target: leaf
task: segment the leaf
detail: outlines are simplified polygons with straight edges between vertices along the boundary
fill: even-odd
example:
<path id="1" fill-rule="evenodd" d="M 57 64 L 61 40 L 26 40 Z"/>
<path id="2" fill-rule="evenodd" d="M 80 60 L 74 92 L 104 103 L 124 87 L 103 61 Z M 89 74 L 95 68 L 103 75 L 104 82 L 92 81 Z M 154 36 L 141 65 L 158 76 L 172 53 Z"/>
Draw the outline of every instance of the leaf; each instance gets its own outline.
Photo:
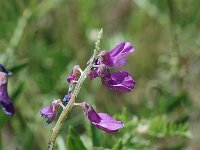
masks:
<path id="1" fill-rule="evenodd" d="M 185 124 L 179 124 L 172 122 L 168 122 L 165 117 L 157 117 L 153 119 L 150 125 L 150 127 L 149 132 L 151 136 L 157 137 L 174 136 L 178 136 L 189 137 L 191 136 L 189 131 L 189 127 Z"/>
<path id="2" fill-rule="evenodd" d="M 73 127 L 70 126 L 69 129 L 69 135 L 67 139 L 67 150 L 86 150 L 86 149 L 80 138 L 80 137 L 75 131 L 73 128 Z"/>
<path id="3" fill-rule="evenodd" d="M 26 67 L 29 62 L 29 60 L 27 59 L 25 59 L 21 61 L 15 65 L 10 68 L 9 67 L 9 71 L 13 72 L 14 73 L 18 72 L 22 69 Z"/>
<path id="4" fill-rule="evenodd" d="M 112 150 L 121 150 L 123 146 L 122 139 L 119 139 L 117 143 L 113 146 Z"/>
<path id="5" fill-rule="evenodd" d="M 95 127 L 93 124 L 90 124 L 91 128 L 91 134 L 93 145 L 93 147 L 97 147 L 101 145 L 100 140 L 101 142 L 100 138 L 100 134 L 98 129 L 96 128 Z"/>
<path id="6" fill-rule="evenodd" d="M 14 102 L 16 99 L 19 95 L 23 89 L 24 85 L 24 82 L 22 82 L 18 84 L 11 96 L 11 98 Z"/>
<path id="7" fill-rule="evenodd" d="M 105 150 L 105 148 L 101 147 L 94 147 L 93 150 Z"/>

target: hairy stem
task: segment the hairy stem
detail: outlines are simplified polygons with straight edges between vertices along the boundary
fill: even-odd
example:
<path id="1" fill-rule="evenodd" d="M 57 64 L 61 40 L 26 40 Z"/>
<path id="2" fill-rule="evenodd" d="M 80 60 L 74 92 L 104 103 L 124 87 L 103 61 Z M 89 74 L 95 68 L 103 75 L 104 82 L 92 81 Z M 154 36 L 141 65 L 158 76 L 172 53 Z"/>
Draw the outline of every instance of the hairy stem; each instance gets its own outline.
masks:
<path id="1" fill-rule="evenodd" d="M 48 150 L 52 150 L 55 143 L 57 137 L 65 119 L 66 119 L 69 113 L 74 105 L 76 99 L 78 95 L 82 85 L 88 74 L 93 66 L 93 63 L 96 59 L 98 53 L 100 42 L 100 40 L 102 36 L 102 29 L 101 29 L 98 35 L 97 42 L 96 40 L 93 56 L 88 65 L 83 72 L 82 72 L 80 77 L 77 83 L 74 88 L 74 90 L 71 96 L 71 98 L 69 102 L 65 108 L 63 110 L 59 117 L 58 122 L 57 120 L 56 124 L 53 129 L 48 145 Z"/>

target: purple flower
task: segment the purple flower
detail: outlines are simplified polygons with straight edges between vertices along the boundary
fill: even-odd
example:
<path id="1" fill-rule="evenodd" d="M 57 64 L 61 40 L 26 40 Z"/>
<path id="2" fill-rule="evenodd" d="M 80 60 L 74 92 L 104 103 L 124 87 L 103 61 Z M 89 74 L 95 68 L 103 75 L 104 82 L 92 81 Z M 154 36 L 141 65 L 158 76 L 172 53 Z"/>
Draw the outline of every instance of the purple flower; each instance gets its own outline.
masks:
<path id="1" fill-rule="evenodd" d="M 41 116 L 48 119 L 45 123 L 45 125 L 47 125 L 51 123 L 55 118 L 57 114 L 59 104 L 57 100 L 55 100 L 55 102 L 54 100 L 50 106 L 43 107 L 40 111 Z"/>
<path id="2" fill-rule="evenodd" d="M 74 81 L 78 80 L 79 76 L 80 78 L 80 74 L 79 67 L 80 69 L 79 65 L 75 65 L 72 70 L 71 74 L 67 77 L 67 81 L 70 83 L 72 83 L 72 81 Z"/>
<path id="3" fill-rule="evenodd" d="M 127 62 L 127 61 L 124 57 L 133 52 L 134 50 L 133 46 L 128 42 L 121 42 L 121 43 L 116 46 L 116 47 L 109 51 L 102 51 L 98 56 L 98 58 L 95 64 L 95 65 L 89 73 L 88 76 L 91 80 L 97 77 L 100 77 L 103 85 L 106 87 L 111 89 L 115 91 L 124 92 L 129 92 L 134 88 L 136 83 L 129 74 L 129 73 L 125 71 L 121 71 L 112 73 L 110 73 L 110 68 L 118 68 L 124 66 Z"/>
<path id="4" fill-rule="evenodd" d="M 10 99 L 8 95 L 7 88 L 7 84 L 8 80 L 7 78 L 10 74 L 11 73 L 7 71 L 3 66 L 3 65 L 0 64 L 0 106 L 1 106 L 4 113 L 9 116 L 13 116 L 15 112 L 15 108 L 14 107 L 11 100 Z"/>
<path id="5" fill-rule="evenodd" d="M 102 51 L 99 56 L 100 58 L 100 62 L 105 64 L 105 65 L 109 67 L 118 68 L 124 66 L 127 62 L 127 61 L 124 57 L 129 54 L 133 52 L 134 50 L 133 46 L 128 42 L 121 42 L 121 43 L 116 46 L 116 47 L 109 51 Z"/>
<path id="6" fill-rule="evenodd" d="M 102 84 L 106 87 L 111 89 L 115 91 L 122 92 L 129 92 L 135 87 L 136 83 L 132 78 L 127 71 L 117 71 L 119 72 L 115 72 L 108 74 L 107 74 L 102 77 L 101 78 Z"/>
<path id="7" fill-rule="evenodd" d="M 124 126 L 123 122 L 119 121 L 116 120 L 106 113 L 98 113 L 94 110 L 92 106 L 85 102 L 81 103 L 81 106 L 84 112 L 87 117 L 92 123 L 94 125 L 98 128 L 108 133 L 114 133 L 118 131 L 119 129 L 124 127 Z"/>

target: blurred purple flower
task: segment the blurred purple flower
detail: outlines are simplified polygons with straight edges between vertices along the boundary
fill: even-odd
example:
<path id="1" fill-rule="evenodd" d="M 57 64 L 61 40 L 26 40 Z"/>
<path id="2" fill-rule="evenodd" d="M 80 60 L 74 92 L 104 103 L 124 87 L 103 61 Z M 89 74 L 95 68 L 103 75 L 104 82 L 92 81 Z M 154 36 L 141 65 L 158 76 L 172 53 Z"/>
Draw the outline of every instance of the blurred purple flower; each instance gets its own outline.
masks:
<path id="1" fill-rule="evenodd" d="M 67 81 L 70 83 L 73 81 L 79 80 L 77 79 L 80 77 L 80 73 L 79 69 L 80 69 L 79 65 L 75 65 L 72 70 L 71 74 L 67 77 Z"/>
<path id="2" fill-rule="evenodd" d="M 92 123 L 94 125 L 98 128 L 108 133 L 114 133 L 118 131 L 119 129 L 124 127 L 124 126 L 123 122 L 119 121 L 116 120 L 109 115 L 110 114 L 104 113 L 98 113 L 94 110 L 92 106 L 85 102 L 81 103 L 81 106 L 84 112 L 87 117 Z"/>
<path id="3" fill-rule="evenodd" d="M 127 71 L 117 71 L 119 72 L 115 72 L 108 74 L 107 74 L 102 77 L 101 78 L 102 84 L 106 87 L 111 89 L 115 91 L 122 92 L 129 92 L 134 88 L 136 83 L 132 78 Z"/>
<path id="4" fill-rule="evenodd" d="M 50 106 L 43 107 L 40 111 L 41 116 L 48 119 L 45 123 L 45 125 L 47 125 L 51 123 L 55 118 L 56 117 L 59 105 L 58 101 L 56 99 L 55 102 L 54 100 Z"/>
<path id="5" fill-rule="evenodd" d="M 13 104 L 8 95 L 7 88 L 8 80 L 7 78 L 10 74 L 11 73 L 7 71 L 3 66 L 3 65 L 0 64 L 0 106 L 1 106 L 4 113 L 9 116 L 13 116 L 15 112 L 15 109 Z"/>

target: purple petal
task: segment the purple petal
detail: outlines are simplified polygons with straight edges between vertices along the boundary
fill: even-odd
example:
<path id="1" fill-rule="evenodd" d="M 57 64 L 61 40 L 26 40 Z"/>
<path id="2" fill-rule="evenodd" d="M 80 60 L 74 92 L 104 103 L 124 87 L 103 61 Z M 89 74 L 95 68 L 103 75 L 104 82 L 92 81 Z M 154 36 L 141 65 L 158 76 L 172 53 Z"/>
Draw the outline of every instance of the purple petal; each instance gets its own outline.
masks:
<path id="1" fill-rule="evenodd" d="M 70 74 L 67 78 L 68 83 L 71 83 L 72 81 L 72 79 L 73 81 L 75 77 Z"/>
<path id="2" fill-rule="evenodd" d="M 113 68 L 118 68 L 122 67 L 127 63 L 127 59 L 123 58 L 119 59 L 118 62 L 117 60 L 113 66 Z"/>
<path id="3" fill-rule="evenodd" d="M 107 51 L 103 51 L 99 54 L 99 58 L 100 64 L 105 64 L 106 66 L 111 67 L 115 64 L 114 63 L 111 57 L 109 52 Z"/>
<path id="4" fill-rule="evenodd" d="M 108 60 L 113 63 L 112 67 L 116 68 L 124 66 L 126 63 L 128 61 L 123 58 L 124 57 L 129 54 L 133 52 L 134 50 L 133 46 L 128 42 L 123 42 L 119 44 L 114 48 L 110 51 L 109 50 L 110 58 L 112 60 Z M 104 62 L 106 65 L 110 65 L 105 63 L 107 63 L 108 62 Z"/>
<path id="5" fill-rule="evenodd" d="M 105 113 L 97 113 L 88 103 L 84 102 L 81 105 L 84 112 L 88 118 L 92 123 L 93 124 L 98 128 L 108 133 L 114 133 L 118 131 L 119 129 L 124 127 L 124 124 L 120 121 L 118 121 L 113 118 L 109 115 Z"/>
<path id="6" fill-rule="evenodd" d="M 9 116 L 10 116 L 14 115 L 15 111 L 15 109 L 13 105 L 11 100 L 10 99 L 8 95 L 7 88 L 7 75 L 8 77 L 7 73 L 3 72 L 0 72 L 0 104 L 4 113 Z"/>
<path id="7" fill-rule="evenodd" d="M 120 72 L 116 72 L 110 73 L 109 77 L 108 75 L 104 76 L 101 78 L 102 84 L 108 88 L 109 88 L 115 91 L 122 92 L 129 92 L 134 88 L 136 83 L 129 74 L 128 72 L 124 71 L 118 71 Z"/>
<path id="8" fill-rule="evenodd" d="M 108 133 L 113 133 L 118 131 L 119 129 L 124 127 L 124 126 L 123 122 L 119 121 L 116 120 L 109 115 L 110 114 L 104 113 L 98 113 L 98 114 L 102 120 L 101 121 L 100 123 L 93 123 L 96 127 L 101 129 L 107 132 Z"/>
<path id="9" fill-rule="evenodd" d="M 124 48 L 125 44 L 125 42 L 122 42 L 116 46 L 111 50 L 109 52 L 112 57 L 114 57 L 118 55 Z"/>
<path id="10" fill-rule="evenodd" d="M 91 70 L 88 75 L 89 79 L 92 80 L 100 75 L 99 74 L 98 72 L 99 72 L 98 68 L 95 68 L 95 70 Z"/>
<path id="11" fill-rule="evenodd" d="M 47 125 L 52 122 L 55 118 L 57 114 L 59 104 L 58 104 L 56 100 L 54 103 L 54 100 L 50 106 L 43 107 L 40 111 L 41 116 L 43 116 L 43 117 L 48 119 L 46 123 L 46 125 Z"/>
<path id="12" fill-rule="evenodd" d="M 109 70 L 107 66 L 104 64 L 100 64 L 98 68 L 95 68 L 95 70 L 91 70 L 88 75 L 88 76 L 91 80 L 95 78 L 103 75 L 104 76 L 108 74 L 109 74 Z"/>
<path id="13" fill-rule="evenodd" d="M 15 112 L 15 110 L 14 106 L 9 98 L 9 97 L 6 98 L 0 101 L 0 104 L 4 113 L 9 116 L 13 116 Z"/>
<path id="14" fill-rule="evenodd" d="M 74 80 L 78 80 L 78 79 L 80 75 L 79 68 L 80 68 L 79 65 L 75 65 L 72 70 L 71 74 L 67 77 L 67 81 L 70 83 Z"/>
<path id="15" fill-rule="evenodd" d="M 46 106 L 41 109 L 40 112 L 41 115 L 46 118 L 50 119 L 54 120 L 53 119 L 56 115 L 56 110 L 51 104 L 50 106 Z"/>
<path id="16" fill-rule="evenodd" d="M 99 116 L 93 108 L 92 106 L 85 102 L 81 103 L 81 106 L 85 114 L 91 122 L 99 123 L 101 120 L 100 116 Z"/>
<path id="17" fill-rule="evenodd" d="M 123 42 L 121 43 L 110 51 L 109 50 L 110 55 L 112 58 L 115 57 L 121 57 L 119 56 L 123 57 L 133 52 L 134 50 L 133 46 L 128 42 Z"/>

